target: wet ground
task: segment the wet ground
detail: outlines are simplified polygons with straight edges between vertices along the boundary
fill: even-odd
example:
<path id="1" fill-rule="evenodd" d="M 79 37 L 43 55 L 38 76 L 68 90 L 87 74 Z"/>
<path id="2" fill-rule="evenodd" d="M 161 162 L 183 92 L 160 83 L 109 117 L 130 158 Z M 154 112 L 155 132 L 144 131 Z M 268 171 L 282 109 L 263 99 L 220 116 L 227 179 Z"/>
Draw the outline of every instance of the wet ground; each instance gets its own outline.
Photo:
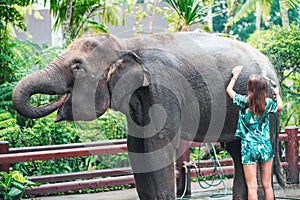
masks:
<path id="1" fill-rule="evenodd" d="M 116 191 L 106 192 L 90 194 L 68 195 L 62 196 L 57 196 L 37 198 L 35 199 L 42 200 L 137 200 L 139 199 L 135 189 L 126 189 L 128 190 Z M 192 193 L 191 197 L 187 198 L 182 198 L 182 200 L 186 200 L 190 199 L 195 200 L 211 200 L 215 199 L 222 200 L 231 200 L 232 198 L 231 191 L 232 193 L 232 179 L 227 179 L 221 184 L 215 187 L 211 187 L 208 189 L 202 189 L 198 183 L 192 183 Z M 275 193 L 276 199 L 294 199 L 292 200 L 300 199 L 300 185 L 289 185 L 286 191 L 282 189 L 276 184 L 274 184 Z"/>

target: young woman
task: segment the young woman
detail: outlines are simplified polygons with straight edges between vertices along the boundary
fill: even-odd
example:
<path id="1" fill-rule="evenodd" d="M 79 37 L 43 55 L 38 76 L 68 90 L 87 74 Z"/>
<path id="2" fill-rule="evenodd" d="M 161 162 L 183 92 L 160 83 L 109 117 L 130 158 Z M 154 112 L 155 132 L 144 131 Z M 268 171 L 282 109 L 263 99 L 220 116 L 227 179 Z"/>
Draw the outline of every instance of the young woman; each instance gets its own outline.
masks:
<path id="1" fill-rule="evenodd" d="M 273 149 L 271 144 L 269 122 L 269 113 L 274 113 L 283 109 L 283 103 L 280 95 L 279 94 L 279 87 L 271 88 L 276 98 L 276 102 L 268 97 L 267 99 L 266 88 L 266 84 L 262 76 L 253 74 L 248 78 L 248 94 L 246 95 L 237 94 L 233 89 L 237 79 L 242 69 L 242 66 L 238 66 L 233 69 L 233 76 L 227 87 L 226 91 L 232 100 L 233 98 L 233 103 L 239 105 L 239 116 L 237 128 L 235 135 L 241 139 L 242 151 L 241 149 L 242 160 L 248 191 L 248 200 L 257 200 L 257 180 L 256 176 L 257 164 L 260 168 L 261 178 L 266 200 L 274 200 L 274 197 L 271 180 L 272 172 Z"/>

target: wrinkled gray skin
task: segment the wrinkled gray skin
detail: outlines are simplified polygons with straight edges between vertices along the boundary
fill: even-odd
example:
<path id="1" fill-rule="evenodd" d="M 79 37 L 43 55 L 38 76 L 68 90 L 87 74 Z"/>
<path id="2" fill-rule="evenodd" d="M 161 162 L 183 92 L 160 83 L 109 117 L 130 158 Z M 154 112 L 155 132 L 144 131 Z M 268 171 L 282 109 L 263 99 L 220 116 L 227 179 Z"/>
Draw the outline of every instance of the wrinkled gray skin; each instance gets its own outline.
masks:
<path id="1" fill-rule="evenodd" d="M 43 117 L 57 110 L 56 122 L 64 120 L 74 121 L 79 120 L 89 121 L 98 118 L 109 108 L 123 112 L 127 116 L 128 126 L 128 150 L 135 177 L 137 190 L 141 200 L 163 199 L 167 200 L 175 199 L 173 155 L 180 139 L 209 142 L 219 141 L 227 143 L 227 148 L 233 157 L 235 162 L 234 199 L 246 199 L 246 189 L 242 167 L 240 163 L 240 144 L 233 135 L 237 124 L 238 109 L 225 93 L 225 89 L 231 77 L 231 71 L 234 66 L 240 65 L 244 67 L 234 89 L 239 93 L 246 94 L 247 88 L 247 80 L 250 74 L 256 73 L 265 75 L 271 79 L 277 80 L 274 71 L 266 57 L 247 45 L 230 39 L 217 37 L 209 34 L 191 33 L 178 33 L 174 34 L 162 33 L 129 39 L 121 40 L 109 35 L 100 35 L 78 39 L 70 45 L 68 49 L 46 68 L 28 75 L 17 84 L 13 93 L 13 100 L 16 110 L 21 114 L 30 118 L 38 118 Z M 40 107 L 34 107 L 30 105 L 29 100 L 32 95 L 37 93 L 62 95 L 59 99 L 51 104 Z"/>

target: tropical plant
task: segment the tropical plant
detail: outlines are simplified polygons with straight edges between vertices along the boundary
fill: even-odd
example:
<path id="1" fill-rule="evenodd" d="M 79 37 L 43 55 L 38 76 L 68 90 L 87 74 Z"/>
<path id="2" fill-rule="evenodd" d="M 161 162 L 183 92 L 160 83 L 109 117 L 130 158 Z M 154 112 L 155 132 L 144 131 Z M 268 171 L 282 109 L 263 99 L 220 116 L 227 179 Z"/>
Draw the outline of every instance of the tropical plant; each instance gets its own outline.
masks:
<path id="1" fill-rule="evenodd" d="M 24 7 L 30 5 L 35 0 L 0 0 L 0 17 L 1 15 L 0 22 L 0 36 L 2 39 L 3 34 L 9 32 L 9 29 L 11 29 L 11 25 L 17 27 L 22 30 L 26 30 L 26 26 L 24 22 L 24 15 L 18 10 L 18 6 L 22 6 Z"/>
<path id="2" fill-rule="evenodd" d="M 157 15 L 161 15 L 164 13 L 169 12 L 161 8 L 156 4 L 159 2 L 155 1 L 154 2 L 143 4 L 137 4 L 137 5 L 134 11 L 134 25 L 133 30 L 134 30 L 136 35 L 138 35 L 142 33 L 153 33 L 154 19 L 155 16 Z M 146 26 L 146 28 L 142 22 L 147 18 L 149 18 L 149 26 Z M 143 29 L 147 28 L 148 29 L 147 32 Z"/>
<path id="3" fill-rule="evenodd" d="M 40 46 L 34 43 L 29 41 L 15 40 L 11 38 L 6 41 L 7 46 L 5 46 L 4 54 L 0 56 L 2 60 L 4 65 L 1 72 L 0 89 L 0 111 L 10 112 L 15 119 L 18 119 L 18 125 L 25 126 L 24 120 L 28 122 L 30 121 L 25 119 L 16 114 L 16 112 L 13 107 L 11 98 L 13 89 L 17 81 L 32 71 L 41 68 L 45 67 L 49 62 L 61 52 L 61 48 L 49 48 L 46 46 Z M 37 98 L 41 101 L 39 102 L 49 100 L 49 97 L 43 96 L 34 96 L 34 98 Z"/>
<path id="4" fill-rule="evenodd" d="M 0 47 L 0 67 L 3 72 L 0 75 L 0 84 L 6 81 L 15 73 L 16 69 L 14 51 L 12 51 L 16 44 L 12 37 L 15 37 L 15 33 L 14 29 L 18 29 L 20 31 L 26 31 L 25 18 L 25 14 L 32 14 L 32 6 L 29 6 L 36 0 L 0 0 L 0 42 L 1 40 Z M 39 15 L 35 13 L 35 17 L 42 17 Z"/>
<path id="5" fill-rule="evenodd" d="M 8 112 L 1 112 L 0 115 L 0 141 L 12 141 L 17 138 L 13 138 L 14 134 L 19 133 L 20 133 L 20 129 L 18 125 L 16 123 L 16 119 L 12 117 L 12 115 Z"/>
<path id="6" fill-rule="evenodd" d="M 265 23 L 270 15 L 271 9 L 271 5 L 275 2 L 271 0 L 265 0 L 261 1 L 257 0 L 246 0 L 243 4 L 239 5 L 239 2 L 233 1 L 228 1 L 229 3 L 229 17 L 226 26 L 230 26 L 235 23 L 242 19 L 243 17 L 247 17 L 248 15 L 254 11 L 255 11 L 256 21 L 256 30 L 260 30 L 261 26 L 261 21 L 262 19 Z M 285 28 L 287 27 L 289 22 L 288 21 L 287 10 L 288 10 L 295 7 L 300 5 L 300 1 L 298 0 L 292 0 L 284 1 L 280 0 L 279 2 L 280 6 L 280 10 L 282 18 L 282 22 Z"/>
<path id="7" fill-rule="evenodd" d="M 29 181 L 27 177 L 25 177 L 20 173 L 17 171 L 13 171 L 8 174 L 8 173 L 2 171 L 1 173 L 0 171 L 0 195 L 1 199 L 6 200 L 13 200 L 22 199 L 23 194 L 24 196 L 25 187 L 37 186 L 41 185 L 40 184 Z"/>
<path id="8" fill-rule="evenodd" d="M 50 10 L 55 19 L 55 22 L 53 27 L 55 31 L 61 27 L 63 28 L 63 34 L 64 44 L 68 44 L 75 38 L 81 35 L 88 30 L 89 33 L 98 32 L 108 32 L 107 24 L 110 24 L 114 26 L 118 26 L 120 24 L 124 24 L 124 13 L 121 5 L 126 5 L 127 12 L 131 12 L 133 1 L 129 0 L 50 0 Z M 44 0 L 45 4 L 49 0 Z M 98 21 L 94 19 L 98 17 Z"/>
<path id="9" fill-rule="evenodd" d="M 257 32 L 250 36 L 248 43 L 258 49 L 263 53 L 267 55 L 275 68 L 281 85 L 283 99 L 286 106 L 281 116 L 281 123 L 284 127 L 288 125 L 294 125 L 299 126 L 300 122 L 299 114 L 300 112 L 300 101 L 299 97 L 300 89 L 300 83 L 299 79 L 300 73 L 300 31 L 298 27 L 294 26 L 290 26 L 289 30 L 286 30 L 282 27 L 275 26 L 268 30 Z"/>
<path id="10" fill-rule="evenodd" d="M 298 0 L 279 0 L 280 11 L 281 15 L 283 28 L 286 29 L 289 27 L 289 20 L 288 11 L 292 8 L 296 7 L 300 7 L 300 1 Z"/>
<path id="11" fill-rule="evenodd" d="M 210 5 L 203 5 L 203 2 L 199 0 L 163 0 L 166 2 L 171 6 L 178 15 L 180 20 L 179 23 L 179 27 L 178 31 L 190 31 L 192 25 L 205 22 L 207 14 L 207 12 L 213 7 Z"/>
<path id="12" fill-rule="evenodd" d="M 104 140 L 119 139 L 123 139 L 127 138 L 127 127 L 126 118 L 124 114 L 112 110 L 108 110 L 99 118 L 91 122 L 76 122 L 75 124 L 78 130 L 79 130 L 78 134 L 82 142 L 90 142 Z"/>

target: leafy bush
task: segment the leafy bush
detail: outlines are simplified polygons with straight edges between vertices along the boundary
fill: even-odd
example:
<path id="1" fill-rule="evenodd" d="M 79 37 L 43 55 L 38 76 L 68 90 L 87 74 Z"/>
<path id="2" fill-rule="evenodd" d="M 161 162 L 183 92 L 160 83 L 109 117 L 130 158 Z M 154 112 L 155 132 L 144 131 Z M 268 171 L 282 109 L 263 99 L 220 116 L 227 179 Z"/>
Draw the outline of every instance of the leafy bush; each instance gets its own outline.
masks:
<path id="1" fill-rule="evenodd" d="M 19 140 L 20 133 L 20 129 L 18 125 L 16 123 L 16 119 L 12 117 L 12 115 L 8 112 L 4 112 L 0 114 L 0 141 L 11 141 L 11 142 Z"/>
<path id="2" fill-rule="evenodd" d="M 274 26 L 272 29 L 267 30 L 263 30 L 255 33 L 249 38 L 248 43 L 258 49 L 263 53 L 268 56 L 271 62 L 275 68 L 280 81 L 281 87 L 282 96 L 285 104 L 285 108 L 281 116 L 281 123 L 282 127 L 289 125 L 300 126 L 300 101 L 299 97 L 300 85 L 300 50 L 300 29 L 296 26 L 291 26 L 289 30 L 285 30 L 281 27 Z"/>
<path id="3" fill-rule="evenodd" d="M 8 52 L 12 53 L 4 57 L 15 61 L 7 63 L 14 73 L 9 74 L 2 85 L 0 84 L 0 139 L 8 141 L 11 147 L 37 146 L 95 141 L 113 139 L 122 139 L 127 137 L 127 133 L 126 120 L 123 114 L 110 110 L 105 113 L 101 118 L 88 123 L 77 123 L 67 122 L 53 123 L 55 113 L 40 119 L 27 119 L 22 117 L 14 110 L 11 98 L 12 92 L 16 82 L 33 70 L 41 69 L 48 65 L 63 50 L 59 48 L 49 48 L 46 46 L 40 46 L 30 41 L 12 40 L 9 41 L 12 45 L 6 47 Z M 108 168 L 111 166 L 128 166 L 128 162 L 127 155 L 111 155 L 113 156 L 73 158 L 65 159 L 61 159 L 49 161 L 39 161 L 23 163 L 18 163 L 10 166 L 12 169 L 20 171 L 26 175 L 35 175 L 64 173 L 94 169 Z M 37 106 L 52 101 L 53 97 L 45 95 L 34 95 L 31 100 L 33 104 Z M 4 75 L 7 71 L 3 71 Z"/>
<path id="4" fill-rule="evenodd" d="M 24 194 L 25 188 L 27 186 L 39 186 L 39 184 L 30 181 L 20 173 L 17 171 L 13 171 L 8 174 L 5 172 L 0 172 L 0 195 L 1 199 L 6 200 L 12 200 L 21 199 Z"/>
<path id="5" fill-rule="evenodd" d="M 292 72 L 300 72 L 300 53 L 299 49 L 300 45 L 300 29 L 296 26 L 291 26 L 289 30 L 285 30 L 281 27 L 275 26 L 271 29 L 267 30 L 262 30 L 251 35 L 247 42 L 248 43 L 258 49 L 263 53 L 268 56 L 270 60 L 275 68 L 278 75 L 279 75 L 280 81 L 282 81 L 289 76 Z M 289 71 L 289 74 L 284 75 L 284 71 Z"/>
<path id="6" fill-rule="evenodd" d="M 75 124 L 79 132 L 78 134 L 82 142 L 89 142 L 106 140 L 117 139 L 123 139 L 127 138 L 127 127 L 126 118 L 124 114 L 111 110 L 107 110 L 101 117 L 96 120 L 89 122 L 75 122 Z"/>

